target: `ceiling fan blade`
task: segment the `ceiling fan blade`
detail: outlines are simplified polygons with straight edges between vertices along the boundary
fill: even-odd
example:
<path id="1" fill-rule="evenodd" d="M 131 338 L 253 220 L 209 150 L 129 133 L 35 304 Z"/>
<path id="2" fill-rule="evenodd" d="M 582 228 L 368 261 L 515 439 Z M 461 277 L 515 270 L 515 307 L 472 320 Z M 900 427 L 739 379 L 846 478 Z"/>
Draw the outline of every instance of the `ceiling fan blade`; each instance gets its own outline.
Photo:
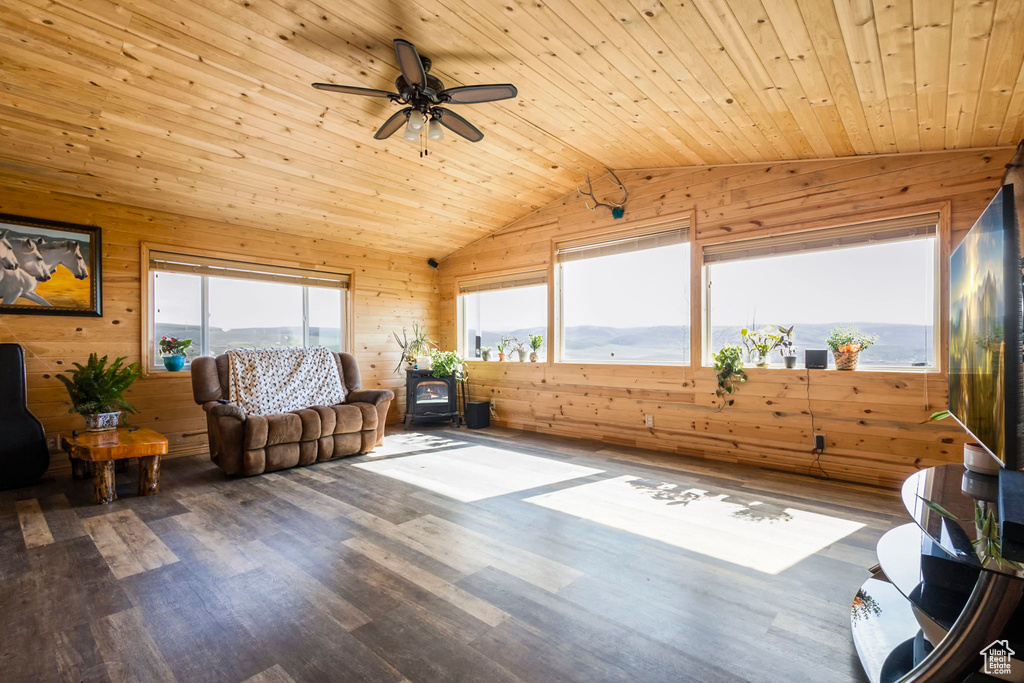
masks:
<path id="1" fill-rule="evenodd" d="M 422 61 L 414 45 L 406 40 L 400 39 L 394 39 L 394 46 L 399 67 L 407 83 L 421 87 L 425 86 L 426 80 L 426 75 Z"/>
<path id="2" fill-rule="evenodd" d="M 440 93 L 442 100 L 452 104 L 471 104 L 489 102 L 515 98 L 519 93 L 513 84 L 490 84 L 488 85 L 474 85 L 451 88 Z"/>
<path id="3" fill-rule="evenodd" d="M 461 116 L 453 111 L 439 107 L 432 110 L 440 114 L 438 119 L 442 125 L 458 135 L 472 142 L 477 142 L 483 139 L 483 133 Z"/>
<path id="4" fill-rule="evenodd" d="M 313 83 L 312 87 L 320 90 L 372 97 L 397 97 L 397 94 L 386 91 L 374 89 L 326 83 Z"/>
<path id="5" fill-rule="evenodd" d="M 373 136 L 375 139 L 382 140 L 388 138 L 398 130 L 405 124 L 412 109 L 411 107 L 406 107 L 392 115 L 378 130 Z"/>

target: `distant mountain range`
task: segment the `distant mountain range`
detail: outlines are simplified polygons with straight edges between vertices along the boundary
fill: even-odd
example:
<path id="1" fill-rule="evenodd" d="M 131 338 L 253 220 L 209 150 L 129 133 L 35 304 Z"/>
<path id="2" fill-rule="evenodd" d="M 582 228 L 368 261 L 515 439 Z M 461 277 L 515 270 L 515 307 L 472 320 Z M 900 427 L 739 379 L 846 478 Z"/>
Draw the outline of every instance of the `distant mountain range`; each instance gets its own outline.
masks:
<path id="1" fill-rule="evenodd" d="M 689 326 L 659 326 L 618 328 L 606 326 L 572 326 L 566 328 L 565 359 L 571 361 L 607 361 L 664 362 L 686 358 L 689 351 Z M 929 326 L 903 324 L 853 323 L 862 332 L 879 335 L 879 342 L 861 356 L 860 364 L 910 367 L 916 364 L 930 365 L 932 361 L 932 332 Z M 301 341 L 301 329 L 285 328 L 236 328 L 227 332 L 213 327 L 210 333 L 217 351 L 228 348 L 287 347 Z M 804 350 L 810 348 L 825 349 L 824 339 L 836 324 L 802 324 L 796 323 L 794 335 L 800 359 Z M 527 343 L 531 334 L 547 334 L 542 326 L 502 331 L 484 331 L 481 346 L 492 348 L 496 357 L 498 339 L 503 335 L 515 337 Z M 716 349 L 727 343 L 740 343 L 740 326 L 723 326 L 713 328 L 712 346 Z M 198 338 L 198 327 L 162 325 L 157 327 L 157 335 Z M 335 346 L 339 343 L 336 331 L 324 330 L 322 341 L 318 341 L 318 329 L 311 328 L 311 342 Z M 775 354 L 773 362 L 782 363 Z"/>
<path id="2" fill-rule="evenodd" d="M 567 327 L 565 331 L 565 360 L 596 361 L 619 360 L 633 360 L 641 362 L 663 362 L 685 357 L 689 349 L 689 326 L 661 326 L 621 328 L 585 325 Z M 873 323 L 852 323 L 862 332 L 879 335 L 879 342 L 861 356 L 860 363 L 867 365 L 912 366 L 916 364 L 930 364 L 933 356 L 931 327 L 922 325 Z M 838 323 L 820 324 L 797 324 L 795 325 L 794 338 L 799 351 L 810 348 L 825 349 L 824 339 Z M 530 334 L 544 334 L 544 328 L 536 327 L 502 331 L 484 331 L 481 346 L 495 348 L 502 334 L 527 341 Z M 712 346 L 716 349 L 727 343 L 741 344 L 740 326 L 718 326 L 712 330 Z"/>

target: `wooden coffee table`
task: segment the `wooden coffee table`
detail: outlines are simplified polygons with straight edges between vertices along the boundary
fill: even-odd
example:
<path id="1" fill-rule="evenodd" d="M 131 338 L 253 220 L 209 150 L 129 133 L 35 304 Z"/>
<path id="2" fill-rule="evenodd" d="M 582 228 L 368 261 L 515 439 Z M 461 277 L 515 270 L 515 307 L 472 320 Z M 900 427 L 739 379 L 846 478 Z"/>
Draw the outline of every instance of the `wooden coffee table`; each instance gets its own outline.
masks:
<path id="1" fill-rule="evenodd" d="M 161 434 L 148 428 L 137 428 L 133 430 L 119 428 L 115 430 L 99 432 L 82 431 L 76 436 L 68 431 L 60 434 L 60 446 L 70 455 L 73 479 L 82 479 L 87 475 L 90 464 L 94 483 L 94 501 L 98 504 L 110 503 L 117 498 L 115 488 L 115 462 L 139 457 L 140 467 L 138 496 L 154 495 L 159 489 L 160 457 L 168 452 L 168 439 Z"/>

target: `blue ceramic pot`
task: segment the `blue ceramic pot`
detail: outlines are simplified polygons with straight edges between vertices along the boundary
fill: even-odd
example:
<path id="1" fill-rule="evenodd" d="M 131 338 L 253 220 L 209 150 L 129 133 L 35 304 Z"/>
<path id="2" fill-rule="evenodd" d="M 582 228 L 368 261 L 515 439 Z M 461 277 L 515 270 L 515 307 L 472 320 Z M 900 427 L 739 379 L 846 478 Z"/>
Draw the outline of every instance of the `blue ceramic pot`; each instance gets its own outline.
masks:
<path id="1" fill-rule="evenodd" d="M 183 369 L 185 364 L 185 356 L 163 356 L 164 367 L 169 371 L 179 371 Z"/>

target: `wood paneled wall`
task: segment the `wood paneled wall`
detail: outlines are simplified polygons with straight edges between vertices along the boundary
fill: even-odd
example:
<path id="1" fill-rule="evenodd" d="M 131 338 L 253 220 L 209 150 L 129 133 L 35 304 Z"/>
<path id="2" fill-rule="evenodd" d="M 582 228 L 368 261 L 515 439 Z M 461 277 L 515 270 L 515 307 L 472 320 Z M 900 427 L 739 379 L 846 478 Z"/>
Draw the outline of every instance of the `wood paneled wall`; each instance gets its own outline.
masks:
<path id="1" fill-rule="evenodd" d="M 81 428 L 81 417 L 67 413 L 70 406 L 66 391 L 54 376 L 75 361 L 84 361 L 91 352 L 126 356 L 133 361 L 141 358 L 140 242 L 146 241 L 179 246 L 203 247 L 284 265 L 327 264 L 354 270 L 354 352 L 358 359 L 365 388 L 391 388 L 398 397 L 389 414 L 389 422 L 400 421 L 404 410 L 404 377 L 392 373 L 401 353 L 390 334 L 419 320 L 436 337 L 438 314 L 437 272 L 422 259 L 328 241 L 247 228 L 62 194 L 26 190 L 15 186 L 15 181 L 0 178 L 0 212 L 101 226 L 102 232 L 104 315 L 100 318 L 0 314 L 0 341 L 21 343 L 27 355 L 29 408 L 42 420 L 49 437 L 61 430 Z M 205 416 L 192 400 L 189 373 L 156 374 L 140 379 L 129 392 L 129 398 L 141 412 L 131 418 L 132 424 L 154 428 L 170 437 L 173 455 L 207 452 Z M 67 465 L 65 456 L 54 456 L 51 468 Z"/>
<path id="2" fill-rule="evenodd" d="M 946 378 L 943 373 L 857 372 L 751 369 L 733 407 L 717 411 L 713 371 L 696 365 L 675 367 L 561 364 L 471 363 L 471 397 L 495 401 L 499 425 L 607 441 L 804 472 L 812 467 L 813 432 L 824 433 L 828 443 L 820 464 L 835 478 L 893 486 L 916 468 L 960 460 L 964 435 L 951 421 L 927 424 L 929 413 L 947 407 Z M 553 243 L 572 237 L 622 228 L 626 225 L 675 215 L 692 217 L 696 253 L 703 242 L 787 232 L 942 206 L 950 222 L 950 246 L 957 244 L 994 193 L 1012 150 L 1000 149 L 800 162 L 619 172 L 630 193 L 625 219 L 614 221 L 606 208 L 591 213 L 574 193 L 453 254 L 441 263 L 441 344 L 454 348 L 457 336 L 456 279 L 516 268 L 535 269 L 550 266 Z M 595 184 L 597 196 L 618 196 L 607 178 Z M 655 428 L 644 427 L 644 414 L 655 416 Z"/>

